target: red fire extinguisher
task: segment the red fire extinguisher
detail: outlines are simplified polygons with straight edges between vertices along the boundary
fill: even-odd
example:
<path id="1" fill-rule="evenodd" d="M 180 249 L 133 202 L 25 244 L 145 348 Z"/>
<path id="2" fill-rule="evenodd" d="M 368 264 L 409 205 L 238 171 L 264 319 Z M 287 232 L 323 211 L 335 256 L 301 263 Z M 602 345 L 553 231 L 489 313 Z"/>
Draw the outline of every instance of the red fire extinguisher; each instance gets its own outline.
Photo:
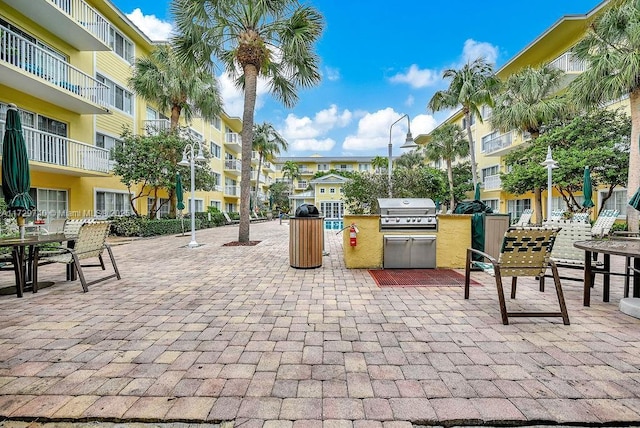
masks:
<path id="1" fill-rule="evenodd" d="M 350 246 L 354 247 L 357 246 L 357 236 L 358 230 L 354 223 L 352 223 L 349 230 L 350 240 Z"/>

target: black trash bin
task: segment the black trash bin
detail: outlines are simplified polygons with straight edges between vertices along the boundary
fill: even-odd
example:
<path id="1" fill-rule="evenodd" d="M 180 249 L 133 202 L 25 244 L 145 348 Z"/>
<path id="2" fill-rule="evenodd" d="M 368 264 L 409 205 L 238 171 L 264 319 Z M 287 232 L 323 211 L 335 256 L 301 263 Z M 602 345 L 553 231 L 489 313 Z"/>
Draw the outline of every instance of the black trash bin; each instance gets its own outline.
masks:
<path id="1" fill-rule="evenodd" d="M 471 229 L 472 235 L 472 248 L 481 251 L 485 252 L 485 228 L 484 217 L 486 213 L 491 213 L 494 211 L 481 201 L 477 200 L 471 201 L 462 201 L 457 204 L 453 212 L 456 214 L 473 214 L 471 221 L 472 225 Z M 472 256 L 474 261 L 483 261 L 483 257 L 474 253 Z"/>
<path id="2" fill-rule="evenodd" d="M 290 218 L 290 244 L 289 248 L 290 260 L 290 265 L 295 268 L 316 268 L 322 266 L 323 246 L 324 233 L 323 232 L 324 218 L 320 216 L 318 209 L 314 205 L 308 204 L 303 204 L 296 209 L 295 216 Z"/>

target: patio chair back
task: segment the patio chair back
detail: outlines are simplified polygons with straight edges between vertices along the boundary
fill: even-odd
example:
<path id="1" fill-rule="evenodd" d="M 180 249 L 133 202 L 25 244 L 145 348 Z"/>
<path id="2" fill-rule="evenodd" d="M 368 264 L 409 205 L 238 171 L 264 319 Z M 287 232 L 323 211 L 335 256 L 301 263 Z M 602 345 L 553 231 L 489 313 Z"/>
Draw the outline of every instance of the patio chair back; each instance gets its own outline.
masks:
<path id="1" fill-rule="evenodd" d="M 609 235 L 610 231 L 618 216 L 619 212 L 618 210 L 603 210 L 599 215 L 594 224 L 592 228 L 592 235 L 597 237 L 601 237 Z"/>
<path id="2" fill-rule="evenodd" d="M 533 213 L 533 209 L 524 209 L 518 221 L 513 225 L 518 226 L 526 226 L 530 224 Z"/>

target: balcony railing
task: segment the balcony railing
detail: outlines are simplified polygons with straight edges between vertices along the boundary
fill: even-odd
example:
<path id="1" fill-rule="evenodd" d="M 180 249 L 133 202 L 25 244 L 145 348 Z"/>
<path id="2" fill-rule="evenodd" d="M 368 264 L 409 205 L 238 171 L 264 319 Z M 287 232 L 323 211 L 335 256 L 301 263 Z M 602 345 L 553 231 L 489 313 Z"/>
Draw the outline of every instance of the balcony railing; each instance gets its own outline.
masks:
<path id="1" fill-rule="evenodd" d="M 308 186 L 308 182 L 306 180 L 302 180 L 297 182 L 296 189 L 306 189 Z"/>
<path id="2" fill-rule="evenodd" d="M 312 169 L 306 168 L 299 168 L 299 174 L 306 175 L 312 175 L 315 173 Z"/>
<path id="3" fill-rule="evenodd" d="M 483 183 L 485 192 L 486 191 L 499 190 L 502 188 L 501 183 L 501 179 L 499 175 L 492 175 L 494 176 L 489 176 L 485 177 Z"/>
<path id="4" fill-rule="evenodd" d="M 104 173 L 108 173 L 110 169 L 109 150 L 59 136 L 27 127 L 23 127 L 23 134 L 29 160 L 32 161 Z M 0 129 L 4 136 L 5 126 L 5 122 L 0 120 Z M 0 140 L 0 148 L 2 143 Z"/>
<path id="5" fill-rule="evenodd" d="M 224 190 L 224 194 L 230 196 L 240 196 L 240 191 L 239 186 L 236 186 L 232 185 L 230 186 L 225 186 Z"/>
<path id="6" fill-rule="evenodd" d="M 2 27 L 2 37 L 0 37 L 0 60 L 8 63 L 23 70 L 27 73 L 39 78 L 45 80 L 63 90 L 77 95 L 99 105 L 106 106 L 106 101 L 109 94 L 108 87 L 94 78 L 74 67 L 65 61 L 8 29 Z"/>
<path id="7" fill-rule="evenodd" d="M 511 146 L 513 139 L 513 132 L 507 132 L 509 133 L 502 134 L 496 137 L 486 141 L 482 141 L 482 147 L 485 154 L 488 154 L 505 148 Z"/>
<path id="8" fill-rule="evenodd" d="M 241 172 L 241 161 L 237 159 L 226 159 L 224 165 L 224 169 L 228 171 L 234 171 Z"/>
<path id="9" fill-rule="evenodd" d="M 84 1 L 82 0 L 48 0 L 69 15 L 80 25 L 97 38 L 109 46 L 109 22 L 101 15 Z"/>
<path id="10" fill-rule="evenodd" d="M 152 119 L 150 120 L 144 120 L 143 125 L 145 132 L 149 135 L 156 135 L 161 132 L 165 132 L 171 129 L 171 123 L 169 119 Z M 180 131 L 185 131 L 181 133 L 181 137 L 188 139 L 190 138 L 196 141 L 204 142 L 204 139 L 202 135 L 194 129 L 190 127 L 188 128 L 180 127 Z"/>
<path id="11" fill-rule="evenodd" d="M 583 60 L 578 59 L 572 52 L 567 52 L 562 55 L 549 63 L 550 66 L 558 69 L 566 73 L 579 73 L 583 72 L 588 68 L 587 63 Z"/>

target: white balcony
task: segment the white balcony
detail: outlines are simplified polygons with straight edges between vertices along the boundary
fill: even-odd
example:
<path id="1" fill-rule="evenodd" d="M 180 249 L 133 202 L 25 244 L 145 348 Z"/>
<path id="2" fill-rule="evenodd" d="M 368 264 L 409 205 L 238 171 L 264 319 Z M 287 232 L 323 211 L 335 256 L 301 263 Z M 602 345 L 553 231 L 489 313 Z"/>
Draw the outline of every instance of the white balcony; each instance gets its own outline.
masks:
<path id="1" fill-rule="evenodd" d="M 151 120 L 143 120 L 143 127 L 147 135 L 156 135 L 161 132 L 165 132 L 171 130 L 171 123 L 169 119 L 155 119 Z M 186 139 L 190 138 L 196 141 L 204 142 L 204 139 L 202 135 L 194 129 L 190 127 L 188 128 L 181 127 L 181 137 Z"/>
<path id="2" fill-rule="evenodd" d="M 306 180 L 299 180 L 296 184 L 296 189 L 299 190 L 303 190 L 307 188 L 309 184 L 308 183 Z"/>
<path id="3" fill-rule="evenodd" d="M 235 185 L 229 185 L 224 187 L 224 193 L 225 197 L 239 197 L 240 195 L 240 190 L 239 186 Z"/>
<path id="4" fill-rule="evenodd" d="M 232 132 L 227 132 L 225 135 L 225 146 L 230 150 L 237 153 L 240 153 L 242 149 L 242 142 L 241 137 L 238 133 Z"/>
<path id="5" fill-rule="evenodd" d="M 53 171 L 59 173 L 78 176 L 103 176 L 110 171 L 109 150 L 27 127 L 23 127 L 23 134 L 29 160 L 41 164 L 31 164 L 31 170 Z M 0 131 L 4 136 L 5 126 L 5 121 L 0 121 Z M 58 167 L 65 167 L 64 170 Z M 0 140 L 0 149 L 2 142 Z"/>
<path id="6" fill-rule="evenodd" d="M 489 176 L 485 177 L 483 183 L 483 187 L 484 191 L 486 191 L 501 190 L 502 186 L 501 185 L 501 180 L 500 175 L 492 175 L 494 176 Z"/>
<path id="7" fill-rule="evenodd" d="M 237 159 L 226 159 L 224 165 L 224 171 L 232 174 L 238 176 L 241 174 L 241 161 Z"/>
<path id="8" fill-rule="evenodd" d="M 301 168 L 299 168 L 299 174 L 302 175 L 311 175 L 315 174 L 315 171 L 311 169 L 303 167 Z"/>
<path id="9" fill-rule="evenodd" d="M 584 72 L 588 68 L 587 63 L 583 60 L 579 59 L 571 52 L 565 52 L 564 54 L 550 62 L 549 65 L 554 68 L 556 68 L 566 73 L 580 73 Z"/>
<path id="10" fill-rule="evenodd" d="M 0 83 L 29 93 L 30 95 L 80 114 L 109 114 L 105 101 L 109 94 L 107 86 L 46 50 L 3 27 L 0 42 Z"/>
<path id="11" fill-rule="evenodd" d="M 489 155 L 499 150 L 502 150 L 512 145 L 513 141 L 513 132 L 511 131 L 504 134 L 499 135 L 491 139 L 482 142 L 482 149 L 485 155 Z"/>
<path id="12" fill-rule="evenodd" d="M 83 0 L 1 0 L 6 4 L 15 9 L 72 46 L 81 51 L 109 51 L 109 22 L 100 14 Z"/>

